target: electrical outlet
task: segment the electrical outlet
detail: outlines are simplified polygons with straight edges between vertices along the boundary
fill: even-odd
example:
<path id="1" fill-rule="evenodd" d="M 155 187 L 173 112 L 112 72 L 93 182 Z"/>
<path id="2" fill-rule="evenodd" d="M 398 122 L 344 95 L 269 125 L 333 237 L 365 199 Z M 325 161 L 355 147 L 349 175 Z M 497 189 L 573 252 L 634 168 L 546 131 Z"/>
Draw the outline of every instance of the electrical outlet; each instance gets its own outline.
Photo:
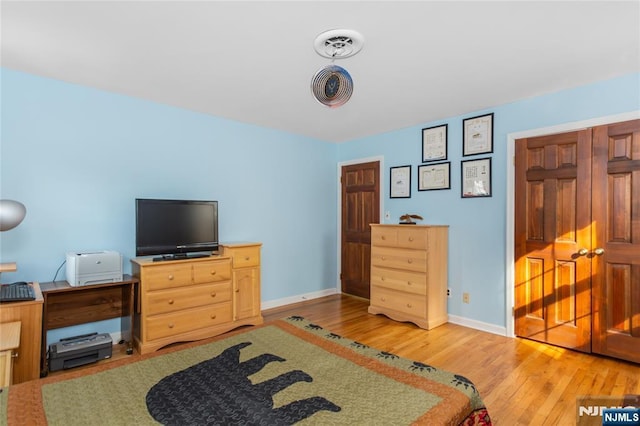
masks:
<path id="1" fill-rule="evenodd" d="M 464 292 L 462 296 L 463 300 L 463 303 L 470 303 L 470 297 L 469 293 Z"/>
<path id="2" fill-rule="evenodd" d="M 386 211 L 385 214 L 385 216 L 384 216 L 386 220 L 389 220 L 391 216 L 390 211 Z"/>
<path id="3" fill-rule="evenodd" d="M 451 289 L 449 288 L 447 288 L 447 297 L 451 297 Z"/>

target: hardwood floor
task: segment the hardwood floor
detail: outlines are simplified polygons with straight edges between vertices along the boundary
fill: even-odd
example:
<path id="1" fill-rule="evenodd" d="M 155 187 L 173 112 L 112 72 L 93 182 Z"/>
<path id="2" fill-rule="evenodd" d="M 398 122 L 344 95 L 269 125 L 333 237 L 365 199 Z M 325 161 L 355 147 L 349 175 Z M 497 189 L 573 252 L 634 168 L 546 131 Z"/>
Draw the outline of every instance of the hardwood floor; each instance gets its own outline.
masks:
<path id="1" fill-rule="evenodd" d="M 572 351 L 519 338 L 510 338 L 480 331 L 453 324 L 447 324 L 428 331 L 409 323 L 399 323 L 381 315 L 367 314 L 368 300 L 345 295 L 335 295 L 262 312 L 266 322 L 292 315 L 299 315 L 337 334 L 403 357 L 422 362 L 463 375 L 474 382 L 488 409 L 495 425 L 576 425 L 576 397 L 586 395 L 640 395 L 640 365 Z"/>

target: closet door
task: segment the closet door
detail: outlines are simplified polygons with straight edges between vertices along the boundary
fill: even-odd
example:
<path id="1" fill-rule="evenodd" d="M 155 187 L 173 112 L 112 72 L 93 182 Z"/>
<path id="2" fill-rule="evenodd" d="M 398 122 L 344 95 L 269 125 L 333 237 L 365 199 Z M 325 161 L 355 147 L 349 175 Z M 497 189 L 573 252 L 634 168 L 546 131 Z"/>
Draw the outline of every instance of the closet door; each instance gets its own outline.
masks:
<path id="1" fill-rule="evenodd" d="M 592 351 L 640 363 L 640 120 L 626 122 L 594 128 L 593 139 L 593 187 L 592 230 L 593 248 L 589 256 L 592 260 L 593 326 Z"/>
<path id="2" fill-rule="evenodd" d="M 515 174 L 515 331 L 518 336 L 577 350 L 587 352 L 591 351 L 591 262 L 589 256 L 591 245 L 591 129 L 568 133 L 516 140 Z"/>

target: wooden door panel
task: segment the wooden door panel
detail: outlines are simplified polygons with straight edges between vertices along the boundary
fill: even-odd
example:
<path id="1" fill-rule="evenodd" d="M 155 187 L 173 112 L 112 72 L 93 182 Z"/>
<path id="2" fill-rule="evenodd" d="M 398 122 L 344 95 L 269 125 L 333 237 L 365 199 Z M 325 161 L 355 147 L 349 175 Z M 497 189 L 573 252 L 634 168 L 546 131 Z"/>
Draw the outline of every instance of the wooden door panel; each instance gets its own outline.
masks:
<path id="1" fill-rule="evenodd" d="M 640 119 L 627 122 L 601 126 L 594 129 L 594 152 L 593 197 L 601 202 L 593 203 L 593 225 L 592 229 L 594 245 L 591 253 L 594 273 L 592 279 L 594 314 L 594 332 L 592 348 L 594 352 L 640 362 Z M 594 250 L 601 249 L 600 255 Z"/>
<path id="2" fill-rule="evenodd" d="M 589 247 L 590 203 L 589 193 L 581 190 L 582 183 L 590 181 L 590 135 L 587 131 L 516 140 L 515 248 L 516 290 L 515 322 L 517 335 L 582 351 L 589 351 L 591 326 L 590 309 L 590 263 L 585 256 L 579 254 L 581 249 Z"/>
<path id="3" fill-rule="evenodd" d="M 370 289 L 370 246 L 371 240 L 370 223 L 379 223 L 379 198 L 380 194 L 379 177 L 379 162 L 369 162 L 371 163 L 356 164 L 343 167 L 341 173 L 342 191 L 341 234 L 341 286 L 343 292 L 369 299 Z"/>

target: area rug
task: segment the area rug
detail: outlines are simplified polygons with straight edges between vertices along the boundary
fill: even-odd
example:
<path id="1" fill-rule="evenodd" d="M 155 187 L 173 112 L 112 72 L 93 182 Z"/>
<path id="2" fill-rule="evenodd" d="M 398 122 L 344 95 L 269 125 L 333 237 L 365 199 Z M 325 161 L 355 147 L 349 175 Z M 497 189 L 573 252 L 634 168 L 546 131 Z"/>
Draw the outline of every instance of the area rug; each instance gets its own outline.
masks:
<path id="1" fill-rule="evenodd" d="M 138 362 L 115 361 L 73 374 L 66 374 L 12 386 L 0 392 L 0 424 L 99 425 L 138 425 L 155 424 L 178 425 L 397 425 L 420 424 L 430 425 L 491 424 L 490 418 L 473 383 L 465 377 L 369 347 L 333 333 L 300 317 L 290 317 L 260 326 L 242 329 L 205 344 L 189 344 L 187 348 L 172 348 L 143 356 Z"/>

